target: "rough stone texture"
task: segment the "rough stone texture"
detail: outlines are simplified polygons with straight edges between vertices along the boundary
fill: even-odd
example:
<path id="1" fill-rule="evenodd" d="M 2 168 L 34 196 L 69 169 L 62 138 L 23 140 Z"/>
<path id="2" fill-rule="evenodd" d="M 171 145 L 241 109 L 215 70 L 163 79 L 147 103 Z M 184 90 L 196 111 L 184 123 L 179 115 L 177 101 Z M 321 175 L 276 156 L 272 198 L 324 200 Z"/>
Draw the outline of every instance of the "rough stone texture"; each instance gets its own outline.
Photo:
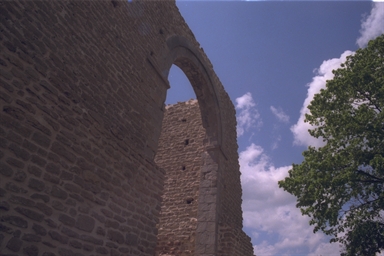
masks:
<path id="1" fill-rule="evenodd" d="M 199 241 L 203 241 L 201 237 L 205 239 L 206 244 L 215 244 L 215 236 L 217 236 L 217 255 L 252 255 L 253 251 L 249 237 L 242 231 L 241 195 L 241 189 L 239 181 L 239 167 L 237 161 L 237 154 L 226 160 L 218 182 L 216 177 L 212 174 L 213 169 L 203 161 L 206 150 L 204 143 L 206 136 L 206 130 L 203 126 L 199 105 L 197 100 L 190 101 L 167 106 L 162 125 L 162 131 L 159 141 L 159 147 L 155 159 L 156 164 L 165 171 L 164 192 L 158 227 L 158 239 L 156 251 L 156 255 L 179 256 L 200 255 L 198 251 L 204 248 Z M 204 194 L 204 188 L 217 186 L 217 182 L 222 185 L 220 201 L 217 194 Z M 211 215 L 218 215 L 219 223 L 208 221 Z"/>
<path id="2" fill-rule="evenodd" d="M 167 76 L 172 63 L 179 66 L 186 74 L 195 90 L 201 112 L 201 119 L 205 132 L 201 150 L 200 181 L 193 181 L 200 186 L 192 204 L 197 205 L 196 220 L 195 245 L 187 245 L 199 256 L 227 255 L 252 256 L 250 241 L 241 230 L 241 191 L 237 155 L 235 109 L 213 70 L 212 66 L 178 11 L 174 1 L 127 1 L 111 0 L 89 1 L 44 1 L 15 0 L 0 2 L 0 142 L 0 192 L 1 202 L 0 213 L 1 254 L 52 255 L 92 255 L 97 254 L 147 256 L 155 254 L 157 231 L 165 171 L 157 166 L 154 160 L 157 151 L 164 111 L 166 92 L 169 87 Z"/>
<path id="3" fill-rule="evenodd" d="M 162 132 L 159 141 L 159 146 L 155 161 L 160 168 L 164 169 L 166 173 L 165 178 L 163 200 L 160 215 L 159 229 L 158 230 L 157 255 L 181 255 L 179 256 L 195 255 L 195 249 L 199 195 L 199 191 L 201 175 L 201 167 L 202 161 L 201 156 L 204 151 L 204 146 L 205 130 L 202 125 L 200 112 L 197 100 L 192 100 L 185 103 L 180 103 L 175 105 L 167 106 L 163 121 Z"/>

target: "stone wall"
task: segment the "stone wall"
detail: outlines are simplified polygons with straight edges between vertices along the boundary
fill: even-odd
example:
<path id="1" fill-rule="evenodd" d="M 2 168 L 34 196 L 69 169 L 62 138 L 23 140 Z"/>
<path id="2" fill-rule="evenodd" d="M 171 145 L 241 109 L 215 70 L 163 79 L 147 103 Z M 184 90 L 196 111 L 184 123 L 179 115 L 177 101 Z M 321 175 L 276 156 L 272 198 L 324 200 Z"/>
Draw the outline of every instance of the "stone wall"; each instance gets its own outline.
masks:
<path id="1" fill-rule="evenodd" d="M 202 125 L 201 116 L 197 100 L 192 100 L 187 102 L 174 105 L 167 106 L 163 121 L 162 131 L 159 142 L 159 146 L 155 161 L 166 173 L 165 178 L 163 200 L 160 215 L 160 219 L 158 233 L 157 255 L 167 255 L 190 256 L 195 255 L 195 249 L 197 222 L 197 218 L 202 161 L 201 156 L 204 151 L 204 146 L 205 130 Z"/>
<path id="2" fill-rule="evenodd" d="M 6 255 L 120 255 L 151 256 L 155 254 L 159 217 L 165 172 L 154 161 L 161 129 L 166 92 L 169 87 L 167 76 L 172 63 L 178 65 L 188 77 L 196 93 L 201 112 L 202 124 L 205 130 L 196 230 L 195 255 L 205 256 L 219 255 L 223 240 L 218 233 L 224 220 L 226 230 L 241 231 L 241 194 L 240 181 L 227 179 L 239 178 L 234 107 L 213 70 L 212 66 L 178 11 L 174 1 L 128 1 L 110 0 L 88 1 L 31 1 L 14 0 L 0 2 L 0 145 L 0 252 Z M 230 195 L 227 187 L 233 185 L 234 191 L 238 195 Z"/>
<path id="3" fill-rule="evenodd" d="M 206 151 L 204 144 L 206 133 L 202 123 L 199 105 L 197 99 L 167 106 L 163 121 L 162 131 L 159 142 L 159 146 L 155 161 L 165 172 L 165 179 L 163 199 L 160 215 L 156 255 L 179 256 L 196 255 L 196 249 L 200 246 L 196 241 L 197 236 L 202 235 L 201 230 L 197 228 L 197 221 L 204 217 L 207 213 L 203 207 L 199 206 L 199 196 L 206 197 L 200 190 L 203 183 L 217 181 L 209 172 L 204 172 L 205 168 L 202 158 Z M 239 167 L 237 161 L 237 153 L 233 151 L 233 155 L 226 159 L 218 181 L 222 186 L 220 193 L 220 200 L 215 208 L 209 207 L 210 213 L 218 214 L 219 218 L 216 234 L 218 238 L 218 248 L 217 255 L 237 256 L 253 255 L 253 249 L 249 238 L 242 230 L 241 191 Z M 210 202 L 215 202 L 219 195 L 214 198 L 210 198 Z M 215 237 L 205 237 L 209 241 Z"/>

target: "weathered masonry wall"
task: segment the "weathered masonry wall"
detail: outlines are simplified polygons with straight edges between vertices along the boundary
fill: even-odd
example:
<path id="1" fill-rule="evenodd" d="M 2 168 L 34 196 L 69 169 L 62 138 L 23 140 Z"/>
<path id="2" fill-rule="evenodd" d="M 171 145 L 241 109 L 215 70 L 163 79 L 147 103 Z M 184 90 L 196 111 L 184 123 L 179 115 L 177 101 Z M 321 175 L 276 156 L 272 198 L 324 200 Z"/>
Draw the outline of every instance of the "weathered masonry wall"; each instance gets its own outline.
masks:
<path id="1" fill-rule="evenodd" d="M 201 156 L 204 151 L 204 146 L 205 130 L 202 125 L 200 111 L 197 100 L 193 100 L 186 102 L 167 106 L 164 117 L 162 131 L 159 142 L 159 146 L 155 161 L 166 173 L 165 178 L 163 200 L 160 215 L 159 229 L 158 230 L 157 255 L 167 255 L 190 256 L 195 255 L 195 249 L 197 222 L 197 218 L 202 162 Z"/>
<path id="2" fill-rule="evenodd" d="M 236 126 L 234 107 L 210 63 L 172 1 L 130 1 L 110 0 L 88 1 L 47 1 L 14 0 L 0 2 L 0 134 L 0 252 L 6 255 L 111 255 L 154 256 L 165 173 L 154 161 L 158 146 L 164 112 L 164 103 L 169 86 L 167 76 L 172 63 L 179 66 L 186 74 L 195 90 L 201 113 L 202 124 L 205 130 L 199 188 L 195 244 L 195 255 L 204 256 L 223 255 L 232 249 L 234 255 L 246 255 L 237 252 L 251 246 L 241 230 L 241 191 L 237 159 Z"/>
<path id="3" fill-rule="evenodd" d="M 200 110 L 197 100 L 189 101 L 167 106 L 164 117 L 162 131 L 159 141 L 159 146 L 155 161 L 165 172 L 165 178 L 163 200 L 160 215 L 156 255 L 189 256 L 195 254 L 199 245 L 196 241 L 196 237 L 203 235 L 202 228 L 197 229 L 197 221 L 202 219 L 208 214 L 218 214 L 219 218 L 215 233 L 218 238 L 218 248 L 217 255 L 239 255 L 253 255 L 253 249 L 249 238 L 242 230 L 241 193 L 239 170 L 236 151 L 232 152 L 233 156 L 226 160 L 219 181 L 222 187 L 220 201 L 216 202 L 214 197 L 209 196 L 203 194 L 204 183 L 217 182 L 203 161 L 203 156 L 206 152 L 204 141 L 206 134 L 201 118 Z M 207 206 L 199 206 L 199 196 L 207 198 L 212 203 Z M 215 239 L 208 236 L 207 240 Z"/>

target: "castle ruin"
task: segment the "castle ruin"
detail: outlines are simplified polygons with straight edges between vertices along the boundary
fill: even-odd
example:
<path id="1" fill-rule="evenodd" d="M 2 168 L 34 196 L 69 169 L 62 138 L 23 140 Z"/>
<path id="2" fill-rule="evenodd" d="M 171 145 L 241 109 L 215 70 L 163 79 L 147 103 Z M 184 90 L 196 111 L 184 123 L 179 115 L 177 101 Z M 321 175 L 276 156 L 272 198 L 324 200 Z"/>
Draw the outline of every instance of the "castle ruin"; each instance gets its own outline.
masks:
<path id="1" fill-rule="evenodd" d="M 56 256 L 89 255 L 116 255 L 151 256 L 155 255 L 242 256 L 254 255 L 250 239 L 242 230 L 241 189 L 237 149 L 235 109 L 206 56 L 178 11 L 174 1 L 128 1 L 110 0 L 88 1 L 42 1 L 15 0 L 0 2 L 0 102 L 2 110 L 0 114 L 0 255 Z M 167 77 L 172 63 L 181 68 L 190 81 L 198 100 L 165 107 L 164 103 L 169 85 Z"/>

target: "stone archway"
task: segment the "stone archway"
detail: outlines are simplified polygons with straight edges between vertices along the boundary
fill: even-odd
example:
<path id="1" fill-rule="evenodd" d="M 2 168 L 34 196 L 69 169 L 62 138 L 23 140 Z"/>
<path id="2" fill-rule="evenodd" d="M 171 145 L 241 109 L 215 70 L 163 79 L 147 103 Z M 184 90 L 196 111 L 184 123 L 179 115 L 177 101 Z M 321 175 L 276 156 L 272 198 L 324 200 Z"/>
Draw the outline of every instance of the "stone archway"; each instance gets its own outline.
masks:
<path id="1" fill-rule="evenodd" d="M 218 179 L 220 162 L 217 149 L 220 149 L 221 135 L 222 127 L 219 103 L 215 88 L 204 64 L 199 55 L 185 38 L 178 36 L 173 36 L 167 39 L 167 45 L 169 50 L 168 55 L 164 59 L 162 76 L 166 76 L 172 64 L 177 65 L 185 74 L 188 78 L 195 92 L 198 103 L 194 102 L 181 103 L 171 107 L 181 116 L 177 117 L 173 117 L 172 128 L 182 128 L 183 122 L 188 122 L 190 118 L 195 119 L 195 125 L 202 126 L 201 128 L 195 127 L 199 132 L 193 131 L 193 136 L 200 137 L 199 143 L 202 144 L 195 147 L 199 155 L 198 157 L 200 162 L 198 167 L 199 174 L 194 177 L 199 180 L 192 181 L 198 184 L 198 194 L 197 224 L 195 228 L 193 251 L 197 255 L 211 255 L 216 253 L 217 249 L 217 238 L 218 220 L 217 216 L 218 198 Z M 189 118 L 183 118 L 182 112 L 183 104 L 189 108 L 193 113 L 183 113 Z M 172 160 L 167 160 L 167 164 L 162 162 L 161 166 L 175 165 L 178 161 Z M 168 181 L 164 190 L 169 190 L 170 183 Z M 164 145 L 159 145 L 159 151 L 164 151 Z M 165 167 L 166 177 L 170 167 Z M 186 203 L 189 204 L 191 199 L 186 198 Z M 168 214 L 169 218 L 173 215 L 168 212 L 162 214 Z M 183 169 L 185 169 L 185 165 L 178 163 Z M 172 248 L 179 246 L 171 243 Z M 168 147 L 165 151 L 172 151 Z M 169 118 L 167 112 L 165 119 Z M 181 237 L 178 241 L 180 246 Z M 175 118 L 180 119 L 175 122 Z M 163 132 L 161 138 L 164 139 Z M 169 139 L 171 134 L 167 134 Z M 165 222 L 165 218 L 160 218 Z M 164 232 L 161 229 L 159 233 Z M 163 126 L 168 125 L 163 123 Z M 178 124 L 177 121 L 182 122 Z"/>

